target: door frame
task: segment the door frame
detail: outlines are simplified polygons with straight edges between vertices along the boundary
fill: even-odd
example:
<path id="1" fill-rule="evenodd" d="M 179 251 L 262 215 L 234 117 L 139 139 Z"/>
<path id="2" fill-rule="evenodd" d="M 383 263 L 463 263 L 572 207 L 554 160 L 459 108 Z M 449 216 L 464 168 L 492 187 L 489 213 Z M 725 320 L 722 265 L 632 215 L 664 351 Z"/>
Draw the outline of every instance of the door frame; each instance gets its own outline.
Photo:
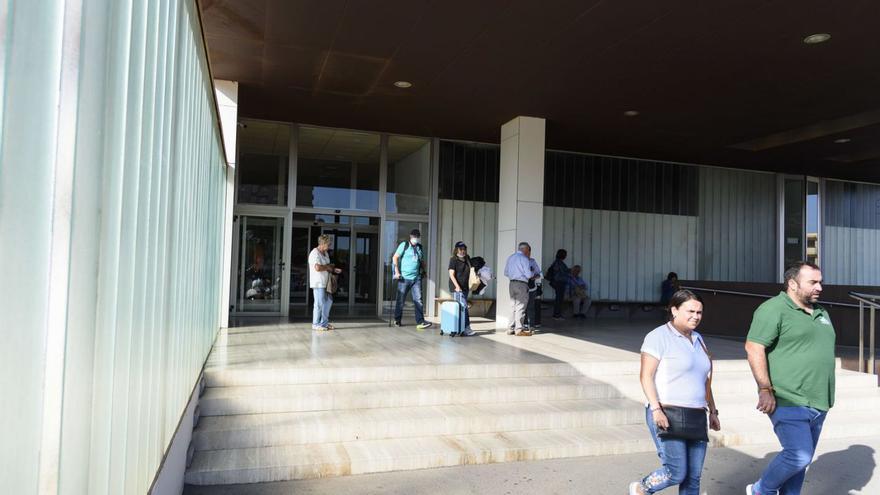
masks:
<path id="1" fill-rule="evenodd" d="M 824 224 L 823 201 L 825 190 L 825 180 L 814 176 L 791 174 L 777 174 L 777 234 L 778 238 L 777 249 L 777 280 L 782 283 L 783 273 L 786 269 L 785 262 L 785 245 L 786 241 L 785 230 L 785 180 L 790 179 L 803 180 L 802 200 L 802 210 L 801 214 L 803 220 L 800 233 L 802 249 L 800 255 L 801 259 L 807 260 L 807 206 L 808 184 L 812 182 L 818 184 L 818 198 L 817 207 L 818 211 L 817 226 L 818 233 L 817 246 L 817 255 L 821 264 L 822 246 L 822 241 L 824 237 Z"/>
<path id="2" fill-rule="evenodd" d="M 234 309 L 230 312 L 230 316 L 287 316 L 288 312 L 287 305 L 282 302 L 289 300 L 289 246 L 288 219 L 286 214 L 277 207 L 267 206 L 247 205 L 247 208 L 236 209 L 233 218 L 233 242 L 231 270 L 231 279 L 234 283 L 234 290 L 230 290 L 230 304 Z M 280 255 L 281 285 L 281 291 L 278 311 L 243 311 L 239 306 L 239 297 L 241 289 L 241 276 L 243 272 L 240 259 L 242 228 L 241 217 L 252 217 L 268 219 L 281 219 L 282 228 L 280 241 L 282 249 Z"/>
<path id="3" fill-rule="evenodd" d="M 292 263 L 293 250 L 298 247 L 292 245 L 292 228 L 305 228 L 320 227 L 322 235 L 327 230 L 342 230 L 347 231 L 350 239 L 347 280 L 348 284 L 347 316 L 354 316 L 355 300 L 356 252 L 357 233 L 375 233 L 377 237 L 376 257 L 379 257 L 379 247 L 381 243 L 381 219 L 376 213 L 352 212 L 343 212 L 339 210 L 332 210 L 309 208 L 297 209 L 293 213 L 319 214 L 333 216 L 348 216 L 348 223 L 320 223 L 303 220 L 292 220 L 290 227 L 290 255 L 287 263 Z M 358 224 L 354 222 L 354 217 L 377 219 L 378 225 L 370 225 Z M 381 278 L 377 275 L 373 283 L 378 299 Z M 307 316 L 309 309 L 309 296 L 307 291 L 305 303 L 305 311 L 300 316 Z M 290 307 L 289 286 L 288 288 L 287 306 Z M 310 245 L 305 248 L 310 251 L 314 247 Z"/>

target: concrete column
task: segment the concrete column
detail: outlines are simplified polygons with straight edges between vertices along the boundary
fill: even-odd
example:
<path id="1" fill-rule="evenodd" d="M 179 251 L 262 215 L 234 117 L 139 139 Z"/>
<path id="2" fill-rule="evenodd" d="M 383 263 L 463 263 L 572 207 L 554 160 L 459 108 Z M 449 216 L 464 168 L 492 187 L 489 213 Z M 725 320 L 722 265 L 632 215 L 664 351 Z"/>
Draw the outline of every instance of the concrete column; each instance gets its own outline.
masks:
<path id="1" fill-rule="evenodd" d="M 509 280 L 504 274 L 505 261 L 516 249 L 519 242 L 526 241 L 532 246 L 532 257 L 540 262 L 542 255 L 543 221 L 544 160 L 545 150 L 545 119 L 520 116 L 503 125 L 501 131 L 500 182 L 498 230 L 498 249 L 496 273 L 497 278 L 496 319 L 496 329 L 506 329 L 512 320 L 512 312 L 508 290 Z"/>
<path id="2" fill-rule="evenodd" d="M 226 193 L 224 227 L 224 243 L 222 267 L 223 272 L 220 305 L 220 327 L 228 329 L 232 265 L 233 213 L 235 193 L 235 177 L 237 154 L 237 129 L 238 83 L 233 81 L 214 80 L 221 126 L 227 163 L 226 174 Z"/>

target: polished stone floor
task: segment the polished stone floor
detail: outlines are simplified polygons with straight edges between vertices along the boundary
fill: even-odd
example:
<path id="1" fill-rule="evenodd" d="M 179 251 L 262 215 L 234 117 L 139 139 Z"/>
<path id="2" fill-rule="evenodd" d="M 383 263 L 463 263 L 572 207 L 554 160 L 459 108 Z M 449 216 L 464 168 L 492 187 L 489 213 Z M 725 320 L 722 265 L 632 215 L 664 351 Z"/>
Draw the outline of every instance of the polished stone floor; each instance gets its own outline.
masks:
<path id="1" fill-rule="evenodd" d="M 646 452 L 654 449 L 644 432 L 644 397 L 638 381 L 640 345 L 645 335 L 662 322 L 642 316 L 636 319 L 610 318 L 552 321 L 531 338 L 494 333 L 492 320 L 474 320 L 475 337 L 441 337 L 436 326 L 420 332 L 412 324 L 397 329 L 378 319 L 339 321 L 332 332 L 314 332 L 308 323 L 256 318 L 221 332 L 205 368 L 207 388 L 200 400 L 201 420 L 193 436 L 195 458 L 187 473 L 187 482 L 196 485 L 250 483 L 317 478 L 473 464 Z M 754 384 L 740 339 L 706 337 L 715 358 L 715 395 L 725 419 L 723 431 L 711 434 L 713 446 L 763 445 L 774 439 L 769 421 L 754 410 Z M 880 437 L 880 423 L 874 421 L 880 400 L 876 377 L 838 369 L 838 404 L 822 435 L 827 438 Z"/>
<path id="2" fill-rule="evenodd" d="M 440 337 L 437 324 L 424 331 L 417 331 L 414 325 L 395 328 L 380 320 L 343 321 L 336 323 L 336 330 L 322 333 L 312 331 L 307 323 L 291 323 L 268 319 L 251 319 L 237 322 L 243 325 L 223 331 L 208 362 L 208 371 L 285 367 L 325 367 L 399 365 L 582 362 L 603 362 L 638 361 L 638 352 L 644 335 L 661 323 L 653 320 L 597 319 L 552 321 L 532 337 L 516 337 L 492 331 L 494 322 L 476 318 L 472 327 L 479 333 L 473 337 Z M 716 360 L 745 359 L 742 343 L 733 339 L 707 337 L 707 342 Z"/>

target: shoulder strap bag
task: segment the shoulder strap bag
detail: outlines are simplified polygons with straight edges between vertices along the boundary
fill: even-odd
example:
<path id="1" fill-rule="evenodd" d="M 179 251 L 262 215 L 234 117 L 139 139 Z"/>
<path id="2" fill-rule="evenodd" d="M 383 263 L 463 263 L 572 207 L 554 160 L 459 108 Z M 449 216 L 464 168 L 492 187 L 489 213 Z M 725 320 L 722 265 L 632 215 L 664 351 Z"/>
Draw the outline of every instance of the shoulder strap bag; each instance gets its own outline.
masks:
<path id="1" fill-rule="evenodd" d="M 657 428 L 657 436 L 661 438 L 667 438 L 686 440 L 704 441 L 708 442 L 708 425 L 707 412 L 705 408 L 690 408 L 675 406 L 665 406 L 661 404 L 662 411 L 669 421 L 669 427 L 665 429 Z M 699 341 L 710 362 L 710 370 L 706 385 L 711 388 L 713 369 L 712 357 L 701 337 Z"/>

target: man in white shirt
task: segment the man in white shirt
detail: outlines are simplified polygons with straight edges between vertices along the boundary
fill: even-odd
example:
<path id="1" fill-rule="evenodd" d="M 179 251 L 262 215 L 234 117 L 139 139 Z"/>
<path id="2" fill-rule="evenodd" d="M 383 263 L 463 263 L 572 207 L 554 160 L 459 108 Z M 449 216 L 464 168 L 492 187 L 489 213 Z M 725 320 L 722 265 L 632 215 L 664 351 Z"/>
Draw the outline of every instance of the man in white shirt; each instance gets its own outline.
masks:
<path id="1" fill-rule="evenodd" d="M 340 274 L 342 270 L 330 263 L 328 252 L 330 245 L 330 237 L 325 234 L 318 236 L 318 246 L 311 251 L 308 258 L 310 287 L 313 291 L 314 300 L 313 313 L 313 330 L 326 331 L 333 328 L 329 321 L 329 314 L 332 303 L 332 296 L 326 291 L 330 278 L 330 273 Z"/>

